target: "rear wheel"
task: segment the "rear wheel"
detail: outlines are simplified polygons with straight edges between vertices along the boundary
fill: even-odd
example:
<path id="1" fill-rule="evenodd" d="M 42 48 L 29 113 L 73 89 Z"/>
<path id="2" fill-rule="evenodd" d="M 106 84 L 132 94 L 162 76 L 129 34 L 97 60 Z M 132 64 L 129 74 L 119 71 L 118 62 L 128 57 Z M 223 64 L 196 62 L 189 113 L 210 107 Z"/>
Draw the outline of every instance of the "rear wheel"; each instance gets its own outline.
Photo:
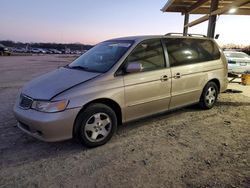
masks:
<path id="1" fill-rule="evenodd" d="M 208 82 L 204 89 L 200 99 L 200 103 L 199 103 L 202 108 L 205 109 L 211 109 L 215 104 L 217 100 L 218 94 L 218 85 L 217 87 L 216 83 L 212 82 Z"/>
<path id="2" fill-rule="evenodd" d="M 89 106 L 86 109 L 80 113 L 76 120 L 75 129 L 75 134 L 80 142 L 84 145 L 88 147 L 96 147 L 104 144 L 109 141 L 116 130 L 117 126 L 117 118 L 115 113 L 111 108 L 106 105 L 102 104 L 93 104 Z"/>

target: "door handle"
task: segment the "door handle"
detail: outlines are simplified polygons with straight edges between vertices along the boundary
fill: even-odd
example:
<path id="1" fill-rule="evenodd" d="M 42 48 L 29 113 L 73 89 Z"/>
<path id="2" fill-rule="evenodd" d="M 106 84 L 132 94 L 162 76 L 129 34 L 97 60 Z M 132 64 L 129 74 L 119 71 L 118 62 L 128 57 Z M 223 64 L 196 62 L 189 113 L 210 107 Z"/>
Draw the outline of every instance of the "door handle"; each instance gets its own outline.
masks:
<path id="1" fill-rule="evenodd" d="M 161 76 L 160 80 L 163 81 L 167 81 L 168 80 L 168 76 L 166 75 L 162 75 L 164 76 Z"/>
<path id="2" fill-rule="evenodd" d="M 177 79 L 181 78 L 181 74 L 180 73 L 176 73 L 174 76 L 175 79 Z"/>

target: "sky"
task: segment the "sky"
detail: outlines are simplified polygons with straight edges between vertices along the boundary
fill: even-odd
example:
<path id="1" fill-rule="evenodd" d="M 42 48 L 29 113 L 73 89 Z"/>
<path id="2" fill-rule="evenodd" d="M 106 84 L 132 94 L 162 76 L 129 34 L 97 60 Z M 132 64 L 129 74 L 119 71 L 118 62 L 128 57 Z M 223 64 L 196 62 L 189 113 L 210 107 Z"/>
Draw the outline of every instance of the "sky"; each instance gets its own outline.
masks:
<path id="1" fill-rule="evenodd" d="M 163 13 L 160 10 L 168 0 L 0 0 L 0 40 L 10 40 L 24 42 L 55 42 L 72 43 L 95 44 L 104 40 L 123 36 L 144 35 L 154 35 L 163 34 L 171 32 L 183 32 L 183 27 L 184 17 L 179 13 Z M 221 45 L 230 43 L 250 45 L 250 16 L 231 16 L 223 15 L 218 18 L 216 29 L 216 34 L 221 34 L 218 43 Z M 207 21 L 202 24 L 189 28 L 189 33 L 197 33 L 206 35 L 207 29 Z M 191 21 L 203 15 L 191 15 L 190 20 Z"/>

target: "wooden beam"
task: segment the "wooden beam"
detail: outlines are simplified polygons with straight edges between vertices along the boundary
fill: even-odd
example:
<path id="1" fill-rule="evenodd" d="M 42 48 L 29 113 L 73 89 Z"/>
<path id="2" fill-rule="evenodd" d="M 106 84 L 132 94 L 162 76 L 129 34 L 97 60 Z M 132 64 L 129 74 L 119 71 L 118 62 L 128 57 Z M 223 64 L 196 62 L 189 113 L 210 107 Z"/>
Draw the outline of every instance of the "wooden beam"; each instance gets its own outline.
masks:
<path id="1" fill-rule="evenodd" d="M 195 10 L 199 8 L 200 8 L 200 6 L 204 4 L 210 0 L 198 0 L 197 2 L 193 4 L 190 8 L 187 9 L 186 13 L 190 13 Z"/>
<path id="2" fill-rule="evenodd" d="M 189 23 L 184 26 L 186 27 L 192 27 L 193 26 L 201 23 L 208 20 L 209 19 L 209 15 L 208 14 L 200 18 Z"/>
<path id="3" fill-rule="evenodd" d="M 235 1 L 231 3 L 231 4 L 218 9 L 212 12 L 211 13 L 210 15 L 220 15 L 227 12 L 232 8 L 239 8 L 241 6 L 246 4 L 250 2 L 250 0 L 235 0 Z M 198 24 L 208 20 L 209 19 L 209 14 L 206 15 L 194 21 L 189 23 L 190 24 L 185 25 L 185 27 L 191 27 Z"/>
<path id="4" fill-rule="evenodd" d="M 235 15 L 250 15 L 250 7 L 248 8 L 240 7 L 240 9 L 239 7 L 235 13 L 232 14 Z M 203 7 L 195 10 L 190 14 L 209 14 L 209 8 L 205 8 Z M 227 15 L 233 15 L 231 14 L 232 13 L 227 12 L 223 13 L 224 16 L 224 14 Z"/>
<path id="5" fill-rule="evenodd" d="M 210 15 L 220 15 L 228 11 L 232 8 L 239 8 L 239 7 L 244 5 L 250 2 L 250 0 L 236 0 L 234 1 L 230 4 L 214 11 L 210 13 L 212 14 Z"/>
<path id="6" fill-rule="evenodd" d="M 161 10 L 163 12 L 164 12 L 173 4 L 175 0 L 168 0 L 167 2 Z"/>

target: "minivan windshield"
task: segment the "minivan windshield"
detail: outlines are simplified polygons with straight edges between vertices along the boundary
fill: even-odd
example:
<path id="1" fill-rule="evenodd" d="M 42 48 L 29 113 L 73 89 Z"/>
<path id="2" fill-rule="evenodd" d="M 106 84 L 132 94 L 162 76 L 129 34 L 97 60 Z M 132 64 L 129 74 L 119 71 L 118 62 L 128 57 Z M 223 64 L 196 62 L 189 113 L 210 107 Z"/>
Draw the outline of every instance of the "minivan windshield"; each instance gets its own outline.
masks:
<path id="1" fill-rule="evenodd" d="M 66 67 L 74 69 L 79 69 L 92 72 L 98 72 L 103 73 L 109 70 L 112 66 L 118 62 L 118 61 L 132 45 L 133 41 L 122 40 L 118 41 L 114 40 L 112 41 L 108 41 L 100 43 L 95 46 L 82 55 Z"/>

